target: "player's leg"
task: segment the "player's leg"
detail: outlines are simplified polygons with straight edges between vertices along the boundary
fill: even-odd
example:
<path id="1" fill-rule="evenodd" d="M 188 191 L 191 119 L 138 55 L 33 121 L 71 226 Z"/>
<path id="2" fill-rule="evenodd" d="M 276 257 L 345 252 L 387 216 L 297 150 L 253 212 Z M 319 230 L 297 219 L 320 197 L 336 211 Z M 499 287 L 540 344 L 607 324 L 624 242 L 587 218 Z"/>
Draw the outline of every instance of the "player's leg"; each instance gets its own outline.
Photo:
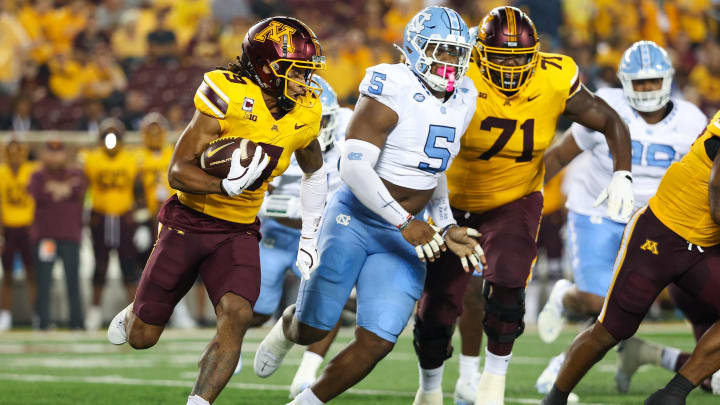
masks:
<path id="1" fill-rule="evenodd" d="M 456 384 L 454 396 L 456 404 L 470 404 L 474 402 L 477 386 L 480 376 L 479 366 L 483 332 L 482 324 L 479 320 L 484 319 L 484 304 L 482 292 L 483 279 L 479 273 L 475 273 L 471 279 L 463 299 L 463 311 L 458 321 L 458 328 L 461 339 L 461 353 L 459 357 L 459 376 Z"/>
<path id="2" fill-rule="evenodd" d="M 419 363 L 418 369 L 420 380 L 414 403 L 418 405 L 423 404 L 436 404 L 442 402 L 442 395 L 441 386 L 445 360 L 451 357 L 453 349 L 451 342 L 457 319 L 463 311 L 463 304 L 467 287 L 473 277 L 471 273 L 465 272 L 458 257 L 450 252 L 446 252 L 439 258 L 427 265 L 427 277 L 424 284 L 424 289 L 418 304 L 418 308 L 413 331 L 414 338 L 413 343 Z M 473 322 L 480 323 L 480 318 L 476 318 Z M 474 389 L 470 402 L 474 398 Z"/>
<path id="3" fill-rule="evenodd" d="M 142 274 L 134 301 L 114 317 L 108 329 L 108 338 L 112 344 L 123 344 L 126 340 L 134 349 L 143 349 L 151 347 L 157 342 L 177 303 L 187 292 L 197 277 L 197 268 L 201 259 L 208 255 L 208 246 L 214 241 L 220 243 L 216 234 L 194 234 L 162 226 L 155 246 Z"/>
<path id="4" fill-rule="evenodd" d="M 3 231 L 4 246 L 3 246 L 1 258 L 3 269 L 3 277 L 0 292 L 0 332 L 10 329 L 12 325 L 12 319 L 11 310 L 13 287 L 13 271 L 14 257 L 16 251 L 9 228 L 5 227 Z"/>
<path id="5" fill-rule="evenodd" d="M 32 250 L 32 242 L 30 236 L 30 227 L 17 228 L 18 249 L 25 273 L 28 292 L 28 302 L 35 313 L 36 297 L 36 275 L 33 251 Z"/>
<path id="6" fill-rule="evenodd" d="M 632 336 L 658 294 L 687 266 L 688 260 L 682 248 L 686 243 L 666 227 L 647 208 L 637 212 L 627 225 L 617 257 L 613 279 L 603 310 L 595 324 L 577 336 L 569 349 L 553 388 L 543 401 L 543 405 L 565 405 L 570 392 L 595 363 L 601 359 L 617 343 Z M 658 243 L 662 250 L 645 249 L 648 240 Z"/>
<path id="7" fill-rule="evenodd" d="M 137 286 L 140 276 L 140 269 L 138 261 L 138 255 L 137 250 L 133 241 L 133 236 L 136 228 L 131 214 L 126 214 L 118 218 L 119 224 L 119 243 L 117 251 L 128 301 L 132 301 L 135 297 Z"/>
<path id="8" fill-rule="evenodd" d="M 58 254 L 62 260 L 65 274 L 66 291 L 68 296 L 69 309 L 70 315 L 70 329 L 79 329 L 83 327 L 84 319 L 83 315 L 82 298 L 80 287 L 79 272 L 79 253 L 80 247 L 79 242 L 66 240 L 64 241 L 57 241 L 57 250 Z M 38 274 L 40 271 L 40 264 L 38 264 Z M 50 271 L 52 268 L 50 264 Z"/>
<path id="9" fill-rule="evenodd" d="M 276 311 L 282 295 L 284 278 L 287 270 L 293 266 L 297 256 L 297 248 L 300 235 L 299 230 L 284 226 L 271 219 L 266 219 L 263 224 L 261 231 L 263 238 L 260 243 L 260 256 L 262 275 L 260 294 L 253 309 L 254 314 L 251 326 L 259 326 L 265 323 Z"/>
<path id="10" fill-rule="evenodd" d="M 342 188 L 335 195 L 326 209 L 319 236 L 320 265 L 309 280 L 303 280 L 300 285 L 296 304 L 285 309 L 282 316 L 261 343 L 255 355 L 254 368 L 257 375 L 264 378 L 270 376 L 280 365 L 284 357 L 294 344 L 309 345 L 326 337 L 336 324 L 366 259 L 366 246 L 370 243 L 373 236 L 367 230 L 369 226 L 363 222 L 364 217 L 362 213 L 357 213 L 348 205 L 339 201 L 339 193 L 343 193 Z M 334 220 L 341 216 L 351 217 L 350 223 Z M 346 189 L 344 198 L 350 199 L 350 191 Z"/>
<path id="11" fill-rule="evenodd" d="M 304 353 L 290 387 L 290 397 L 294 398 L 307 387 L 311 386 L 316 379 L 317 373 L 330 347 L 338 334 L 342 321 L 338 321 L 334 328 L 321 340 L 311 344 L 307 348 Z"/>
<path id="12" fill-rule="evenodd" d="M 55 261 L 56 243 L 51 240 L 42 240 L 35 244 L 34 250 L 37 276 L 36 309 L 39 321 L 39 328 L 44 331 L 49 327 L 50 319 L 50 294 L 52 283 L 52 271 Z M 11 276 L 11 268 L 5 267 L 3 262 L 4 278 Z M 81 321 L 80 328 L 85 327 Z"/>
<path id="13" fill-rule="evenodd" d="M 221 297 L 215 308 L 217 319 L 217 332 L 206 348 L 199 362 L 199 373 L 192 390 L 190 396 L 198 396 L 211 404 L 215 400 L 229 380 L 235 369 L 240 355 L 243 338 L 252 317 L 252 307 L 250 302 L 241 296 L 229 291 Z"/>
<path id="14" fill-rule="evenodd" d="M 421 293 L 425 276 L 425 265 L 418 260 L 413 248 L 403 241 L 409 249 L 388 253 L 377 253 L 369 255 L 357 280 L 358 317 L 355 338 L 346 348 L 331 360 L 311 389 L 307 389 L 298 396 L 298 403 L 303 403 L 303 396 L 313 396 L 323 402 L 329 401 L 356 384 L 369 374 L 378 362 L 384 358 L 393 348 L 398 336 L 406 325 L 413 311 L 415 303 Z"/>
<path id="15" fill-rule="evenodd" d="M 716 322 L 700 338 L 690 358 L 680 369 L 666 387 L 653 394 L 645 403 L 649 405 L 670 404 L 684 404 L 688 394 L 705 379 L 709 377 L 720 368 L 720 322 Z M 717 270 L 717 264 L 720 260 L 720 248 L 716 246 L 705 248 L 699 248 L 689 244 L 688 249 L 701 258 L 698 263 L 694 264 L 689 270 L 676 280 L 676 284 L 688 294 L 695 296 L 716 312 L 720 313 L 720 296 L 716 293 L 720 287 L 720 275 Z"/>
<path id="16" fill-rule="evenodd" d="M 91 304 L 86 317 L 86 327 L 89 331 L 97 329 L 101 326 L 102 320 L 101 304 L 103 291 L 106 280 L 107 269 L 108 269 L 110 247 L 106 245 L 106 229 L 109 228 L 108 221 L 110 221 L 109 217 L 96 212 L 91 212 L 90 229 L 95 264 L 92 281 L 92 291 Z"/>
<path id="17" fill-rule="evenodd" d="M 606 292 L 611 282 L 615 256 L 619 248 L 624 226 L 604 218 L 587 216 L 570 211 L 568 215 L 568 235 L 567 240 L 575 283 L 562 279 L 555 283 L 549 298 L 538 319 L 538 331 L 542 340 L 549 343 L 555 340 L 559 335 L 565 322 L 567 313 L 588 317 L 597 316 L 602 309 Z"/>
<path id="18" fill-rule="evenodd" d="M 502 404 L 504 400 L 505 377 L 512 353 L 514 342 L 524 332 L 525 296 L 525 288 L 531 276 L 531 270 L 537 255 L 536 238 L 542 210 L 542 194 L 532 193 L 527 196 L 485 213 L 480 219 L 481 242 L 487 258 L 487 266 L 483 271 L 485 304 L 484 331 L 487 336 L 487 343 L 485 363 L 478 386 L 475 404 L 480 405 Z"/>

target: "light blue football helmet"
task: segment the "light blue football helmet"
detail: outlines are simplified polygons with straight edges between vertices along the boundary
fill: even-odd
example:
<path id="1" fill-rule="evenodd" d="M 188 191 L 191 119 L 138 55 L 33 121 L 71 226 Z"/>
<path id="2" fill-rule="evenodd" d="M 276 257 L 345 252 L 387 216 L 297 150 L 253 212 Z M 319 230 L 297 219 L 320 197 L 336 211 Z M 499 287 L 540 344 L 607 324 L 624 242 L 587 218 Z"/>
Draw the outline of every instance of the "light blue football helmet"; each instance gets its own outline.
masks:
<path id="1" fill-rule="evenodd" d="M 424 9 L 414 16 L 406 26 L 401 51 L 404 55 L 408 66 L 434 91 L 447 91 L 452 89 L 452 82 L 459 81 L 467 71 L 473 44 L 468 27 L 459 14 L 450 8 L 435 6 L 431 6 Z M 439 51 L 458 55 L 458 63 L 449 63 L 438 60 L 437 56 Z M 448 74 L 439 75 L 432 71 L 433 64 L 439 67 L 438 72 L 448 72 L 449 68 L 454 68 L 454 79 Z M 426 52 L 432 48 L 432 54 L 428 56 Z"/>
<path id="2" fill-rule="evenodd" d="M 326 80 L 318 75 L 314 75 L 313 79 L 319 84 L 322 89 L 320 99 L 322 106 L 321 128 L 317 139 L 323 152 L 327 150 L 334 142 L 335 134 L 338 124 L 337 116 L 340 109 L 336 92 L 333 89 Z"/>
<path id="3" fill-rule="evenodd" d="M 617 75 L 622 84 L 625 95 L 630 105 L 635 109 L 642 112 L 651 112 L 659 110 L 666 105 L 670 97 L 674 69 L 666 51 L 655 43 L 651 41 L 638 41 L 629 47 L 624 53 L 619 66 Z M 663 78 L 662 87 L 657 91 L 634 91 L 632 80 L 651 79 L 656 79 Z"/>

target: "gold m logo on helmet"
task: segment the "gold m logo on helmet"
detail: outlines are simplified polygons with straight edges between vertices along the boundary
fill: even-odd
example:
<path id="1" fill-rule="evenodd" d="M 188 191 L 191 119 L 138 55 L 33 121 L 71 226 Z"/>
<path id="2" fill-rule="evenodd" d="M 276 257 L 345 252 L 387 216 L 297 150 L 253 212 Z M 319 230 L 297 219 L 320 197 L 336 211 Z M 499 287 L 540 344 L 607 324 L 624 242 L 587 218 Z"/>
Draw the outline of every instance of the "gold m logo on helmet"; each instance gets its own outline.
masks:
<path id="1" fill-rule="evenodd" d="M 253 39 L 259 42 L 264 42 L 268 39 L 276 43 L 286 45 L 288 53 L 293 53 L 295 50 L 292 41 L 292 36 L 296 31 L 296 29 L 292 27 L 273 20 L 267 27 L 255 35 Z"/>
<path id="2" fill-rule="evenodd" d="M 658 242 L 647 239 L 646 240 L 641 246 L 640 249 L 642 250 L 646 250 L 650 252 L 655 255 L 659 255 L 658 248 Z"/>

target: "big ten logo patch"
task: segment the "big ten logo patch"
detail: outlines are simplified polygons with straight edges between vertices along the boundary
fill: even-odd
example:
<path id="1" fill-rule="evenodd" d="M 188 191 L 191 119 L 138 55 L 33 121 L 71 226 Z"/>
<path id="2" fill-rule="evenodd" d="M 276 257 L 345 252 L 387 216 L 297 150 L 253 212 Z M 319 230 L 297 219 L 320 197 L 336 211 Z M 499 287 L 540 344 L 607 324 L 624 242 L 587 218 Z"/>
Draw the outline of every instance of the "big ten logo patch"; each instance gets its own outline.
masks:
<path id="1" fill-rule="evenodd" d="M 655 255 L 659 255 L 658 248 L 658 242 L 647 239 L 646 240 L 641 246 L 640 249 L 643 250 L 649 251 L 651 253 Z"/>

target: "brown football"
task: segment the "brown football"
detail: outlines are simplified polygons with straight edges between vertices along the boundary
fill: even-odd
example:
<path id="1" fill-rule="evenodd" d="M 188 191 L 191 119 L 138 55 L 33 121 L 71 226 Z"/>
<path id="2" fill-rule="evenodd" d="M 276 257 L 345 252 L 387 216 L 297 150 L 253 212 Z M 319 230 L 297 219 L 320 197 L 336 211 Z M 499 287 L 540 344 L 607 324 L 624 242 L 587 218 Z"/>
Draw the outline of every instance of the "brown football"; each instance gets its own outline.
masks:
<path id="1" fill-rule="evenodd" d="M 200 166 L 207 174 L 220 178 L 226 178 L 229 172 L 231 165 L 231 161 L 234 150 L 240 148 L 241 152 L 241 165 L 245 167 L 250 164 L 254 153 L 258 145 L 247 139 L 236 137 L 226 137 L 212 141 L 200 157 Z"/>

